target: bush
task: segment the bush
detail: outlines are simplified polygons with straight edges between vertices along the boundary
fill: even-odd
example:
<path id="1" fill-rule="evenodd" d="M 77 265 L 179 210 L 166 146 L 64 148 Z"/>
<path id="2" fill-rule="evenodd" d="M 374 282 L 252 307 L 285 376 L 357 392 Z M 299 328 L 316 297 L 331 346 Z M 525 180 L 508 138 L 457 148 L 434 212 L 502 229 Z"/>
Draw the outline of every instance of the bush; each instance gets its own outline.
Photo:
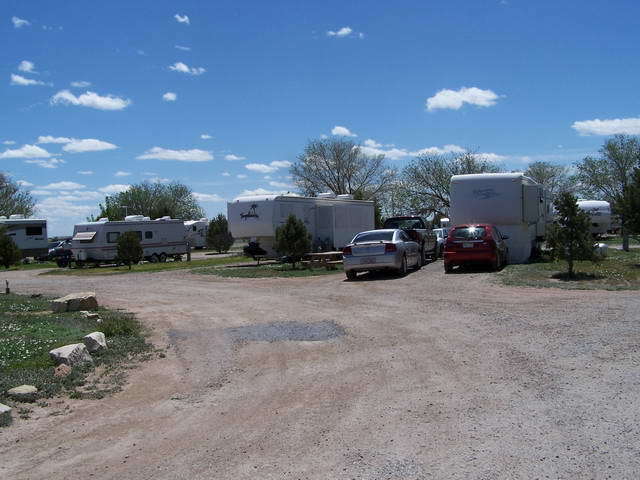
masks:
<path id="1" fill-rule="evenodd" d="M 210 221 L 207 234 L 207 246 L 215 250 L 219 253 L 227 252 L 234 243 L 234 238 L 228 230 L 228 221 L 224 214 L 220 214 Z"/>
<path id="2" fill-rule="evenodd" d="M 131 265 L 139 263 L 143 257 L 143 250 L 141 246 L 140 239 L 136 232 L 126 232 L 118 238 L 117 247 L 117 254 L 118 260 L 127 265 L 131 270 Z"/>
<path id="3" fill-rule="evenodd" d="M 0 264 L 2 265 L 7 269 L 11 266 L 19 263 L 22 257 L 21 252 L 11 237 L 8 236 L 6 232 L 6 227 L 0 225 Z"/>
<path id="4" fill-rule="evenodd" d="M 295 268 L 295 264 L 301 259 L 303 255 L 311 250 L 311 236 L 308 232 L 303 222 L 294 215 L 290 213 L 285 224 L 277 228 L 274 248 L 280 254 L 286 256 L 289 263 Z"/>

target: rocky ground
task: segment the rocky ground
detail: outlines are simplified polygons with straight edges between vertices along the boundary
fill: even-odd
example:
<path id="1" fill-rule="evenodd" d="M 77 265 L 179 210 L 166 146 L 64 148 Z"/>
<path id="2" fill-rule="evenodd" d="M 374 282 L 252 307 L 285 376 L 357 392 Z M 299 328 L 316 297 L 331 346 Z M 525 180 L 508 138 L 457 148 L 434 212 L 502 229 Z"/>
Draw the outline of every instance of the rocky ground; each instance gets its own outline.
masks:
<path id="1" fill-rule="evenodd" d="M 101 400 L 52 400 L 49 407 L 34 410 L 32 418 L 0 430 L 0 478 L 29 479 L 77 477 L 143 479 L 330 479 L 558 479 L 632 479 L 640 477 L 640 369 L 639 293 L 506 288 L 493 283 L 490 273 L 443 275 L 440 261 L 402 278 L 379 276 L 347 283 L 342 274 L 292 279 L 229 279 L 180 271 L 91 277 L 38 276 L 38 271 L 6 272 L 15 293 L 63 294 L 94 289 L 102 305 L 134 311 L 152 330 L 152 341 L 167 352 L 133 370 L 123 391 Z"/>

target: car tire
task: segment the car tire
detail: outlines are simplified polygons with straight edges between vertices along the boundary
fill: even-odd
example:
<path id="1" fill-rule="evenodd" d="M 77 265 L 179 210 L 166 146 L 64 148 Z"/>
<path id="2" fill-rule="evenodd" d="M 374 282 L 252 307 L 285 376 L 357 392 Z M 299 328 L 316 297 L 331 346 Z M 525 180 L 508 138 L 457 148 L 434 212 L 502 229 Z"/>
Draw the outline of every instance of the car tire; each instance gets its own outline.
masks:
<path id="1" fill-rule="evenodd" d="M 406 255 L 403 257 L 400 269 L 398 271 L 398 275 L 400 276 L 404 276 L 408 274 L 408 267 Z"/>
<path id="2" fill-rule="evenodd" d="M 453 265 L 449 263 L 444 263 L 444 270 L 446 274 L 452 273 L 453 269 Z"/>
<path id="3" fill-rule="evenodd" d="M 159 258 L 157 254 L 152 254 L 149 258 L 149 262 L 152 263 L 157 263 L 159 262 Z"/>
<path id="4" fill-rule="evenodd" d="M 499 252 L 496 252 L 495 258 L 496 259 L 492 261 L 492 265 L 491 266 L 493 271 L 499 271 L 501 264 L 501 257 Z"/>
<path id="5" fill-rule="evenodd" d="M 424 244 L 421 249 L 420 262 L 420 267 L 423 266 L 425 266 L 427 264 L 426 253 L 424 246 Z"/>
<path id="6" fill-rule="evenodd" d="M 161 253 L 158 258 L 160 263 L 165 263 L 167 260 L 167 255 L 165 253 Z"/>
<path id="7" fill-rule="evenodd" d="M 347 270 L 345 272 L 347 280 L 352 281 L 356 280 L 357 278 L 357 272 L 352 270 Z"/>

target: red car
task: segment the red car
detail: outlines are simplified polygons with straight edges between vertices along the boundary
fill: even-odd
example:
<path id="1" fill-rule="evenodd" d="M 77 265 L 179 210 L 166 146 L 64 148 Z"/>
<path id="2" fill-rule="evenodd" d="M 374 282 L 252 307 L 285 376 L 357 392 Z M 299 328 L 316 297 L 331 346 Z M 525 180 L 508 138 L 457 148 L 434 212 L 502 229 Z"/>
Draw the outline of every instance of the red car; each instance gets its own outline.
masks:
<path id="1" fill-rule="evenodd" d="M 473 263 L 489 263 L 494 270 L 498 270 L 507 263 L 508 251 L 505 241 L 509 237 L 502 234 L 495 226 L 487 224 L 469 224 L 465 225 L 457 225 L 450 229 L 444 248 L 444 268 L 446 273 L 450 273 L 455 266 Z"/>

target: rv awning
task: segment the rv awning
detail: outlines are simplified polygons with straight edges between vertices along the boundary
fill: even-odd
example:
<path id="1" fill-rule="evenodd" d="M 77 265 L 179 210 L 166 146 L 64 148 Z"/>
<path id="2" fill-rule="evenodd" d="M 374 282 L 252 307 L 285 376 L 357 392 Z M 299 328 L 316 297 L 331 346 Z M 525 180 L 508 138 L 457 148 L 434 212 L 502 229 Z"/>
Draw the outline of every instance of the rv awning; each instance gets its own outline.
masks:
<path id="1" fill-rule="evenodd" d="M 80 232 L 76 233 L 72 239 L 72 240 L 77 241 L 92 241 L 95 236 L 97 232 Z"/>

